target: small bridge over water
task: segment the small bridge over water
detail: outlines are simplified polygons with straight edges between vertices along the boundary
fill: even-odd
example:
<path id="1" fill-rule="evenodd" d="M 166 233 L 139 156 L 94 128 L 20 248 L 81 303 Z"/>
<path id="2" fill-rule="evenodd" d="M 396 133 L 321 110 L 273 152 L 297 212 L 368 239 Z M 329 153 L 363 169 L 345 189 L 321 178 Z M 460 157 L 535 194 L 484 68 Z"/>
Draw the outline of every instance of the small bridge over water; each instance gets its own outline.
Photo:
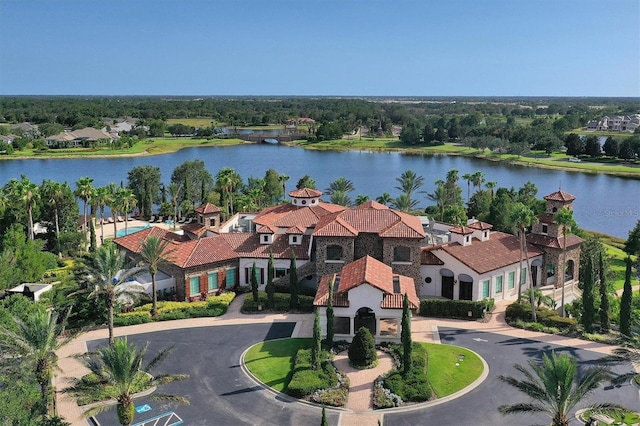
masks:
<path id="1" fill-rule="evenodd" d="M 250 142 L 259 143 L 263 142 L 267 139 L 273 140 L 274 139 L 280 142 L 290 142 L 294 140 L 298 140 L 303 139 L 307 136 L 307 133 L 284 133 L 280 134 L 266 133 L 253 133 L 251 134 L 233 134 L 228 136 L 232 137 L 237 138 Z"/>

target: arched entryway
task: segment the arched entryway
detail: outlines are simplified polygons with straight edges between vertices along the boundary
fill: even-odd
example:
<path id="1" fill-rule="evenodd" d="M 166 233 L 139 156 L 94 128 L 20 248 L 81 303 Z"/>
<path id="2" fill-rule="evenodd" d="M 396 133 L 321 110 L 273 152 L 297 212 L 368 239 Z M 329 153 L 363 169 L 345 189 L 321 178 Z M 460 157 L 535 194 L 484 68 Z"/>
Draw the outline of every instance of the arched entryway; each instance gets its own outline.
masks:
<path id="1" fill-rule="evenodd" d="M 566 262 L 565 269 L 565 282 L 573 280 L 574 276 L 574 271 L 575 265 L 573 260 L 569 260 Z"/>
<path id="2" fill-rule="evenodd" d="M 459 300 L 473 300 L 473 278 L 466 274 L 460 274 L 458 278 L 459 278 L 460 287 L 459 288 Z"/>
<path id="3" fill-rule="evenodd" d="M 452 271 L 448 269 L 444 268 L 440 270 L 440 274 L 442 279 L 441 290 L 441 296 L 450 299 L 454 299 L 454 275 Z"/>
<path id="4" fill-rule="evenodd" d="M 372 336 L 376 336 L 376 318 L 375 313 L 372 308 L 365 307 L 361 307 L 356 313 L 354 320 L 354 333 L 362 327 L 366 328 L 371 332 Z"/>
<path id="5" fill-rule="evenodd" d="M 539 280 L 539 270 L 542 265 L 542 261 L 538 259 L 535 259 L 531 264 L 531 272 L 532 286 L 534 287 L 538 286 Z"/>

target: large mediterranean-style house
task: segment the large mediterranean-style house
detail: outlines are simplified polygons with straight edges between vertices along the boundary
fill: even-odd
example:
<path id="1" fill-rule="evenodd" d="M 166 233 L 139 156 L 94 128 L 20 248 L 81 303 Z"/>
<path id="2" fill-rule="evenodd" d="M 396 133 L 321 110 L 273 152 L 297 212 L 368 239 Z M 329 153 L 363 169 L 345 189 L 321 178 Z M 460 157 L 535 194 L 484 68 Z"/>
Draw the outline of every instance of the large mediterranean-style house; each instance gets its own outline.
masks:
<path id="1" fill-rule="evenodd" d="M 587 130 L 596 131 L 633 132 L 640 126 L 640 113 L 628 116 L 605 116 L 598 120 L 592 120 L 587 123 Z"/>
<path id="2" fill-rule="evenodd" d="M 257 267 L 259 284 L 265 284 L 269 256 L 274 258 L 276 279 L 287 284 L 290 265 L 295 255 L 297 275 L 304 285 L 318 287 L 316 305 L 322 307 L 326 284 L 331 277 L 351 276 L 351 268 L 364 268 L 365 280 L 338 285 L 337 292 L 356 290 L 363 283 L 381 293 L 376 295 L 381 309 L 397 309 L 397 300 L 387 297 L 398 292 L 393 280 L 399 278 L 403 289 L 411 287 L 412 304 L 418 298 L 444 298 L 466 300 L 493 298 L 500 300 L 516 300 L 520 279 L 523 291 L 531 285 L 546 288 L 575 287 L 582 239 L 569 233 L 565 240 L 562 227 L 555 223 L 552 215 L 563 206 L 572 210 L 573 196 L 563 191 L 558 191 L 545 197 L 547 208 L 526 238 L 531 271 L 527 274 L 527 263 L 521 260 L 520 241 L 515 235 L 492 231 L 492 225 L 472 219 L 464 226 L 447 226 L 394 210 L 373 201 L 352 208 L 321 202 L 321 191 L 305 188 L 290 192 L 291 202 L 267 208 L 257 213 L 238 213 L 224 223 L 220 220 L 221 209 L 211 204 L 205 204 L 196 209 L 197 222 L 182 226 L 178 232 L 153 227 L 113 240 L 136 261 L 142 241 L 153 234 L 169 242 L 161 272 L 174 279 L 170 289 L 175 290 L 178 300 L 195 300 L 225 288 L 249 285 L 253 264 Z M 381 282 L 368 278 L 383 271 L 386 278 Z M 435 239 L 432 228 L 438 228 L 440 234 Z M 384 318 L 396 318 L 387 311 Z M 396 300 L 392 306 L 384 300 Z M 372 275 L 366 268 L 377 271 Z"/>

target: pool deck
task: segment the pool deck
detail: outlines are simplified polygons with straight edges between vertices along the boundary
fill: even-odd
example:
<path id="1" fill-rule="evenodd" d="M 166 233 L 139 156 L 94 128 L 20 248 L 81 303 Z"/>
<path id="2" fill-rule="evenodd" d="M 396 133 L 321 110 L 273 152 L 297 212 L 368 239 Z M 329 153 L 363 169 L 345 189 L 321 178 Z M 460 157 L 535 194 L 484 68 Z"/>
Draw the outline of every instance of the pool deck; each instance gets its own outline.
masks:
<path id="1" fill-rule="evenodd" d="M 128 229 L 135 227 L 139 227 L 152 226 L 159 227 L 165 229 L 172 230 L 173 226 L 168 224 L 164 222 L 160 223 L 150 223 L 146 221 L 137 219 L 127 221 L 129 222 L 126 225 Z M 104 240 L 110 239 L 114 238 L 114 223 L 106 223 L 102 226 L 104 231 Z M 101 238 L 102 233 L 101 226 L 98 222 L 100 221 L 97 219 L 95 226 L 97 241 L 98 245 L 102 244 L 101 243 Z M 120 231 L 125 229 L 125 221 L 121 222 L 116 222 L 116 232 Z M 176 224 L 176 230 L 180 230 L 180 224 Z"/>

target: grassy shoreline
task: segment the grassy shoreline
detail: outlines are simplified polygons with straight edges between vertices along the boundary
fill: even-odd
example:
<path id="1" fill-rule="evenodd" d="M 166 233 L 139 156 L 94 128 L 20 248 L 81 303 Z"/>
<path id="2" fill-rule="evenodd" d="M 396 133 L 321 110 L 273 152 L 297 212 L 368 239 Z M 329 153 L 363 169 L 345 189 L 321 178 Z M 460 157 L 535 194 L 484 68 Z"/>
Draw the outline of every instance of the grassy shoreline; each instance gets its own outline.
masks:
<path id="1" fill-rule="evenodd" d="M 547 155 L 540 153 L 532 153 L 522 156 L 494 153 L 450 143 L 438 146 L 418 147 L 404 145 L 395 138 L 382 138 L 373 140 L 368 138 L 363 140 L 351 139 L 343 139 L 310 143 L 302 140 L 282 144 L 305 149 L 338 151 L 355 150 L 364 150 L 376 152 L 400 152 L 410 155 L 448 155 L 461 156 L 528 167 L 533 167 L 587 173 L 602 173 L 615 176 L 640 179 L 640 165 L 624 165 L 585 161 L 578 163 L 568 162 L 569 157 L 562 154 Z M 0 160 L 27 159 L 85 158 L 129 157 L 168 154 L 189 147 L 242 145 L 249 142 L 238 139 L 190 139 L 165 137 L 140 141 L 131 148 L 115 150 L 109 148 L 48 150 L 43 152 L 28 150 L 4 156 L 0 156 Z"/>

